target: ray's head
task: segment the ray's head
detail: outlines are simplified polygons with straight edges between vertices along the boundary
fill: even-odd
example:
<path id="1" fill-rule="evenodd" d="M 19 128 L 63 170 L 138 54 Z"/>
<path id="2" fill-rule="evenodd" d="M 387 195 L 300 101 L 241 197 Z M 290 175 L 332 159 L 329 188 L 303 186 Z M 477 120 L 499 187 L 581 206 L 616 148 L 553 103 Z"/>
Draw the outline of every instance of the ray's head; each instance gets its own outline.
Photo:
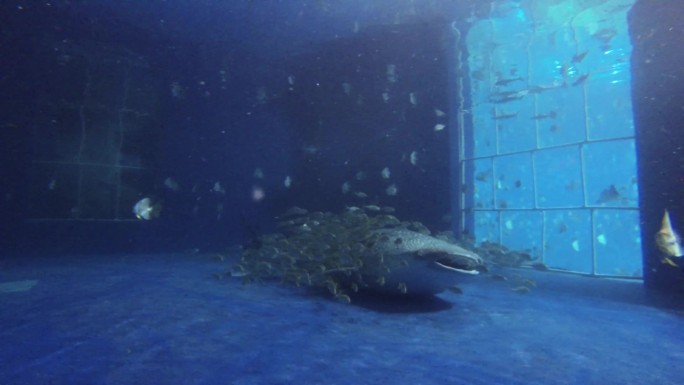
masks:
<path id="1" fill-rule="evenodd" d="M 417 251 L 413 253 L 416 260 L 426 264 L 429 267 L 436 270 L 442 270 L 457 273 L 476 275 L 484 268 L 484 261 L 476 254 L 466 250 L 460 250 L 456 251 L 447 249 L 428 249 Z"/>

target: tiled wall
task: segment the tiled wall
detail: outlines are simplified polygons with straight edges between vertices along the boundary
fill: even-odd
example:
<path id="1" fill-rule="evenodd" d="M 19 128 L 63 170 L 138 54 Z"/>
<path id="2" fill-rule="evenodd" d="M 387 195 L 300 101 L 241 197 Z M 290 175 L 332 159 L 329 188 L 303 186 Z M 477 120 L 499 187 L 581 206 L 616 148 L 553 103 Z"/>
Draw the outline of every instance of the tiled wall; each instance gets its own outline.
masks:
<path id="1" fill-rule="evenodd" d="M 478 241 L 494 241 L 515 249 L 528 250 L 551 268 L 598 275 L 638 277 L 642 275 L 641 266 L 636 159 L 630 88 L 630 44 L 626 15 L 632 0 L 614 0 L 605 2 L 533 0 L 492 2 L 490 18 L 475 22 L 467 32 L 468 70 L 472 107 L 462 112 L 472 120 L 460 130 L 463 150 L 460 158 L 462 226 L 472 232 Z"/>

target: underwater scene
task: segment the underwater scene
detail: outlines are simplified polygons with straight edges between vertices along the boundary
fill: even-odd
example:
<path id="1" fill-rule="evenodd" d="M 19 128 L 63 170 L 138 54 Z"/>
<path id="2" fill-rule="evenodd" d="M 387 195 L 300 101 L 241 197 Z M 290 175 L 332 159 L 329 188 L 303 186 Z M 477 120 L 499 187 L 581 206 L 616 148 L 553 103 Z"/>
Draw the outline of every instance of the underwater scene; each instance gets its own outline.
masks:
<path id="1" fill-rule="evenodd" d="M 326 384 L 682 384 L 680 367 L 684 357 L 684 146 L 684 1 L 634 0 L 2 0 L 0 12 L 0 385 L 21 384 Z"/>

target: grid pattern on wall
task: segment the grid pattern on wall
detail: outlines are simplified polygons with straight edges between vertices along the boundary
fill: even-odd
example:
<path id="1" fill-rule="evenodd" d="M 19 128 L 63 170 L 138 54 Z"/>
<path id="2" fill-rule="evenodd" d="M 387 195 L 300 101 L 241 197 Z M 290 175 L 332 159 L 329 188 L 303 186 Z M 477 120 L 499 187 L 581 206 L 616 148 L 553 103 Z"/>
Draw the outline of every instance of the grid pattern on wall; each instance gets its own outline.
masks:
<path id="1" fill-rule="evenodd" d="M 101 46 L 77 45 L 69 41 L 64 41 L 54 48 L 53 58 L 45 57 L 44 61 L 53 63 L 52 74 L 41 86 L 46 92 L 38 97 L 39 113 L 32 117 L 33 157 L 30 171 L 28 218 L 32 221 L 67 220 L 134 220 L 131 209 L 150 179 L 146 164 L 150 149 L 154 146 L 149 129 L 156 124 L 153 120 L 156 98 L 149 67 L 143 59 L 124 50 L 107 49 Z"/>
<path id="2" fill-rule="evenodd" d="M 478 21 L 467 31 L 468 69 L 472 106 L 466 113 L 472 118 L 471 129 L 462 129 L 460 158 L 462 227 L 473 233 L 477 241 L 496 242 L 510 248 L 528 251 L 551 268 L 592 275 L 642 277 L 634 131 L 632 116 L 629 61 L 631 50 L 626 17 L 632 0 L 593 2 L 578 0 L 493 1 L 489 18 Z"/>

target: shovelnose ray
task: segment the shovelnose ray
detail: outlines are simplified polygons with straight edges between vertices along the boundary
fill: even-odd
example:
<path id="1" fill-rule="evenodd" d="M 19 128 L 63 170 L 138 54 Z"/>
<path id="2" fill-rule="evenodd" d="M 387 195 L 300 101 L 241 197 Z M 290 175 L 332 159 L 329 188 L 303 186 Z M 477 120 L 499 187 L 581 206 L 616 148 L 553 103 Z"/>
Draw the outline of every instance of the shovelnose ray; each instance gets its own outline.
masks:
<path id="1" fill-rule="evenodd" d="M 478 270 L 484 266 L 484 261 L 475 253 L 437 238 L 417 232 L 403 229 L 394 230 L 379 230 L 375 231 L 380 237 L 373 250 L 384 256 L 385 260 L 394 259 L 398 260 L 398 266 L 393 269 L 384 276 L 385 281 L 381 286 L 375 279 L 371 288 L 395 291 L 397 287 L 405 287 L 410 294 L 436 294 L 462 281 L 465 277 L 479 274 Z M 397 263 L 386 261 L 393 266 Z"/>
<path id="2" fill-rule="evenodd" d="M 364 290 L 372 290 L 398 294 L 427 295 L 440 293 L 466 277 L 477 275 L 484 265 L 483 259 L 473 252 L 429 235 L 429 230 L 419 222 L 401 221 L 389 213 L 394 212 L 394 208 L 369 205 L 362 207 L 349 207 L 340 214 L 325 212 L 311 212 L 301 209 L 288 211 L 277 224 L 278 232 L 260 236 L 244 247 L 238 264 L 231 269 L 230 276 L 242 278 L 244 283 L 279 278 L 283 283 L 325 288 L 338 300 L 350 303 L 352 294 Z"/>

